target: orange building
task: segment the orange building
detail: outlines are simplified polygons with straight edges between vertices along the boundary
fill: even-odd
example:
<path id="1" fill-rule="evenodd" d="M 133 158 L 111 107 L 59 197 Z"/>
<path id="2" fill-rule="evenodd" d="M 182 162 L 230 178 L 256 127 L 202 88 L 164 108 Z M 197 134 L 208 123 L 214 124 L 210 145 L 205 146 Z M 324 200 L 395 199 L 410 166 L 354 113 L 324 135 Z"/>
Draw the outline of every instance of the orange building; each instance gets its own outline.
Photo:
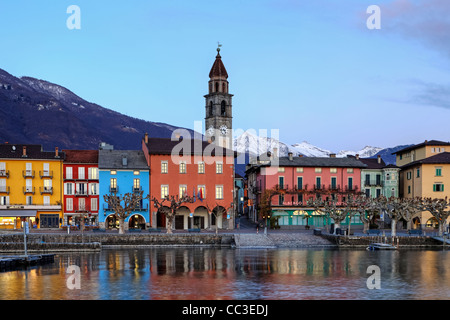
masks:
<path id="1" fill-rule="evenodd" d="M 174 140 L 162 138 L 150 138 L 146 134 L 142 146 L 150 171 L 150 196 L 162 199 L 169 195 L 186 195 L 195 197 L 195 203 L 185 203 L 178 211 L 175 217 L 174 225 L 175 229 L 199 228 L 204 229 L 217 226 L 223 229 L 231 229 L 234 225 L 234 210 L 233 206 L 234 192 L 233 186 L 234 176 L 234 152 L 217 146 L 201 140 L 187 139 Z M 150 206 L 151 226 L 164 228 L 166 224 L 166 219 L 163 213 L 158 212 L 151 201 Z M 210 211 L 220 209 L 221 206 L 227 212 L 217 219 Z"/>

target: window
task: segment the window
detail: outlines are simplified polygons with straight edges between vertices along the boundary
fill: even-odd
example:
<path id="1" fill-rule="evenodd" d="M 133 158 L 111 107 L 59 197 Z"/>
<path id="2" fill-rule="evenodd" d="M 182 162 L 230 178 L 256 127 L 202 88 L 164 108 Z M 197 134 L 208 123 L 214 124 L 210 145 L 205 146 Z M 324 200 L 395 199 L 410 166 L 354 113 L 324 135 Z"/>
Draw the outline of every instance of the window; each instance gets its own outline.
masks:
<path id="1" fill-rule="evenodd" d="M 301 190 L 302 188 L 303 190 L 303 177 L 297 177 L 297 189 Z"/>
<path id="2" fill-rule="evenodd" d="M 284 203 L 284 194 L 280 194 L 279 196 L 278 203 L 279 205 L 283 205 Z"/>
<path id="3" fill-rule="evenodd" d="M 133 180 L 133 191 L 140 191 L 140 180 L 141 179 L 137 178 Z"/>
<path id="4" fill-rule="evenodd" d="M 204 174 L 205 172 L 205 163 L 203 162 L 199 162 L 198 165 L 198 173 L 200 174 Z"/>
<path id="5" fill-rule="evenodd" d="M 72 167 L 66 167 L 66 179 L 73 179 Z"/>
<path id="6" fill-rule="evenodd" d="M 76 210 L 85 211 L 87 210 L 85 200 L 85 198 L 81 198 L 79 199 L 78 200 L 78 209 Z"/>
<path id="7" fill-rule="evenodd" d="M 87 184 L 83 183 L 77 183 L 76 186 L 76 194 L 79 195 L 87 195 Z"/>
<path id="8" fill-rule="evenodd" d="M 223 186 L 216 186 L 215 190 L 216 198 L 217 199 L 223 199 Z"/>
<path id="9" fill-rule="evenodd" d="M 98 202 L 96 198 L 91 198 L 91 211 L 98 211 Z"/>
<path id="10" fill-rule="evenodd" d="M 391 177 L 390 173 L 387 173 L 386 176 L 386 180 L 390 180 L 391 178 Z"/>
<path id="11" fill-rule="evenodd" d="M 278 180 L 279 186 L 279 188 L 283 189 L 284 187 L 284 177 L 282 176 L 280 176 Z"/>
<path id="12" fill-rule="evenodd" d="M 285 168 L 283 167 L 278 167 L 278 172 L 280 173 L 284 173 L 285 172 Z"/>
<path id="13" fill-rule="evenodd" d="M 337 168 L 330 168 L 330 173 L 337 173 Z"/>
<path id="14" fill-rule="evenodd" d="M 296 170 L 297 173 L 303 173 L 303 167 L 297 167 Z"/>
<path id="15" fill-rule="evenodd" d="M 221 103 L 221 114 L 222 116 L 226 116 L 226 103 L 224 99 Z"/>
<path id="16" fill-rule="evenodd" d="M 47 179 L 45 180 L 44 181 L 44 190 L 47 191 L 51 191 L 52 189 L 52 180 Z"/>
<path id="17" fill-rule="evenodd" d="M 132 174 L 136 175 L 140 175 L 140 171 L 138 170 L 136 170 L 132 172 L 134 173 Z"/>
<path id="18" fill-rule="evenodd" d="M 6 185 L 6 179 L 0 179 L 0 192 L 6 192 L 7 188 Z"/>
<path id="19" fill-rule="evenodd" d="M 98 184 L 96 183 L 92 183 L 89 185 L 90 189 L 90 194 L 93 195 L 98 195 L 99 193 L 98 189 L 99 191 Z"/>
<path id="20" fill-rule="evenodd" d="M 117 175 L 117 171 L 115 170 L 111 170 L 110 173 L 112 175 Z"/>
<path id="21" fill-rule="evenodd" d="M 408 194 L 411 194 L 411 186 L 408 186 L 407 191 L 408 189 Z"/>
<path id="22" fill-rule="evenodd" d="M 321 189 L 321 177 L 316 177 L 316 189 Z"/>
<path id="23" fill-rule="evenodd" d="M 366 197 L 370 197 L 370 189 L 365 189 L 365 193 Z"/>
<path id="24" fill-rule="evenodd" d="M 444 190 L 444 184 L 440 183 L 435 183 L 437 184 L 433 184 L 433 191 L 436 192 L 443 192 Z"/>
<path id="25" fill-rule="evenodd" d="M 26 179 L 26 192 L 33 192 L 32 181 L 31 179 Z"/>
<path id="26" fill-rule="evenodd" d="M 376 189 L 376 196 L 378 199 L 381 195 L 381 189 Z"/>
<path id="27" fill-rule="evenodd" d="M 187 185 L 180 185 L 179 188 L 179 196 L 182 197 L 189 195 L 187 193 Z"/>
<path id="28" fill-rule="evenodd" d="M 117 179 L 115 178 L 111 178 L 110 181 L 110 192 L 115 192 L 119 191 L 117 189 Z"/>
<path id="29" fill-rule="evenodd" d="M 322 168 L 315 168 L 315 173 L 321 173 L 322 172 Z"/>
<path id="30" fill-rule="evenodd" d="M 412 176 L 411 171 L 409 171 L 406 173 L 407 179 L 407 180 L 411 180 Z"/>
<path id="31" fill-rule="evenodd" d="M 47 177 L 51 176 L 50 175 L 49 163 L 43 163 L 43 176 Z"/>
<path id="32" fill-rule="evenodd" d="M 435 173 L 436 171 L 435 176 L 442 176 L 442 168 L 441 167 L 437 167 L 435 171 Z"/>
<path id="33" fill-rule="evenodd" d="M 353 190 L 353 179 L 354 178 L 350 177 L 348 179 L 348 188 L 349 190 Z"/>
<path id="34" fill-rule="evenodd" d="M 161 173 L 163 174 L 167 174 L 168 172 L 168 161 L 161 161 Z"/>
<path id="35" fill-rule="evenodd" d="M 420 176 L 420 171 L 419 167 L 416 171 L 416 177 L 419 178 Z"/>
<path id="36" fill-rule="evenodd" d="M 50 205 L 50 196 L 45 196 L 43 197 L 44 201 L 44 205 Z"/>
<path id="37" fill-rule="evenodd" d="M 352 168 L 347 168 L 347 173 L 353 173 L 354 171 L 354 169 Z"/>
<path id="38" fill-rule="evenodd" d="M 9 205 L 9 196 L 1 196 L 0 199 L 0 205 Z"/>
<path id="39" fill-rule="evenodd" d="M 222 174 L 223 172 L 223 163 L 221 162 L 216 162 L 216 174 Z"/>
<path id="40" fill-rule="evenodd" d="M 0 162 L 0 176 L 5 175 L 6 173 L 6 166 L 5 162 Z"/>
<path id="41" fill-rule="evenodd" d="M 99 179 L 98 172 L 98 168 L 94 167 L 90 167 L 89 169 L 88 167 L 88 171 L 89 179 L 97 180 Z"/>
<path id="42" fill-rule="evenodd" d="M 73 195 L 74 193 L 74 184 L 72 183 L 65 183 L 64 186 L 65 195 Z"/>
<path id="43" fill-rule="evenodd" d="M 184 174 L 186 173 L 186 162 L 180 162 L 179 167 L 179 173 Z"/>
<path id="44" fill-rule="evenodd" d="M 33 205 L 33 197 L 31 196 L 26 196 L 26 205 Z"/>
<path id="45" fill-rule="evenodd" d="M 85 168 L 83 167 L 79 167 L 78 170 L 78 179 L 85 179 Z"/>
<path id="46" fill-rule="evenodd" d="M 331 177 L 331 187 L 333 190 L 337 189 L 337 178 L 335 177 Z"/>
<path id="47" fill-rule="evenodd" d="M 167 185 L 161 185 L 161 197 L 162 199 L 166 198 L 169 194 L 169 186 Z"/>

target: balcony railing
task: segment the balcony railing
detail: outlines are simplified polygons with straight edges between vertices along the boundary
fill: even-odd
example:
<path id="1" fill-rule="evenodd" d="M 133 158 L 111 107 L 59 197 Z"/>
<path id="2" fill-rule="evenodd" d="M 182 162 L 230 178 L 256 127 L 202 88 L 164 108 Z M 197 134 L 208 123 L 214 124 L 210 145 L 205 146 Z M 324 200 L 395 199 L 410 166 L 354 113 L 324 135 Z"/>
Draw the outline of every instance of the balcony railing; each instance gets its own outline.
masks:
<path id="1" fill-rule="evenodd" d="M 284 184 L 276 184 L 275 187 L 276 190 L 286 190 L 288 189 L 288 185 Z"/>
<path id="2" fill-rule="evenodd" d="M 0 177 L 7 178 L 9 178 L 9 170 L 0 170 Z"/>
<path id="3" fill-rule="evenodd" d="M 383 182 L 380 180 L 365 180 L 364 183 L 365 186 L 383 186 Z"/>
<path id="4" fill-rule="evenodd" d="M 87 190 L 79 190 L 75 191 L 75 196 L 88 196 L 88 194 Z"/>
<path id="5" fill-rule="evenodd" d="M 319 184 L 314 184 L 314 190 L 325 190 L 325 185 L 320 184 L 318 185 Z"/>
<path id="6" fill-rule="evenodd" d="M 340 190 L 340 185 L 336 185 L 333 184 L 329 185 L 329 186 L 328 190 L 332 191 L 336 191 Z"/>
<path id="7" fill-rule="evenodd" d="M 115 187 L 110 187 L 109 190 L 110 193 L 118 193 L 119 191 L 119 187 L 117 186 Z"/>
<path id="8" fill-rule="evenodd" d="M 141 205 L 136 206 L 133 211 L 147 211 L 149 207 L 148 208 L 148 204 L 147 204 L 140 206 Z M 103 209 L 105 212 L 110 211 L 114 211 L 112 207 L 111 207 L 106 203 L 103 204 Z"/>
<path id="9" fill-rule="evenodd" d="M 35 187 L 23 187 L 23 193 L 26 194 L 35 194 Z"/>
<path id="10" fill-rule="evenodd" d="M 138 186 L 140 187 L 137 187 L 133 186 L 132 189 L 133 194 L 134 193 L 138 193 L 138 192 L 142 191 L 142 187 Z"/>
<path id="11" fill-rule="evenodd" d="M 44 178 L 53 178 L 53 171 L 39 171 L 39 175 L 41 179 Z"/>
<path id="12" fill-rule="evenodd" d="M 33 170 L 23 170 L 23 177 L 26 178 L 34 178 L 35 176 L 35 171 Z"/>
<path id="13" fill-rule="evenodd" d="M 0 193 L 2 193 L 9 194 L 10 192 L 10 187 L 6 186 L 0 186 Z"/>
<path id="14" fill-rule="evenodd" d="M 40 194 L 53 194 L 53 187 L 41 187 L 39 188 L 40 190 Z"/>
<path id="15" fill-rule="evenodd" d="M 348 192 L 355 192 L 359 189 L 358 188 L 357 186 L 347 186 L 349 185 L 345 186 L 345 191 Z"/>
<path id="16" fill-rule="evenodd" d="M 304 191 L 308 190 L 308 184 L 303 184 L 299 185 L 296 185 L 294 186 L 295 190 L 306 190 Z"/>
<path id="17" fill-rule="evenodd" d="M 77 212 L 88 212 L 90 211 L 90 207 L 86 204 L 84 205 L 75 205 L 74 207 L 74 211 Z"/>

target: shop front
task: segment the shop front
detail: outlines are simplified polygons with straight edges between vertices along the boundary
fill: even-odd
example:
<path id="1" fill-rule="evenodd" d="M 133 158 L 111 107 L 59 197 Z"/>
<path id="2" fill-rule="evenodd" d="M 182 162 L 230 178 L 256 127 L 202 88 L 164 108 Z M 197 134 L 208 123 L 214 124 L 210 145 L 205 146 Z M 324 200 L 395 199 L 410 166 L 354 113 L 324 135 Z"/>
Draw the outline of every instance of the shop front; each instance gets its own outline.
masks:
<path id="1" fill-rule="evenodd" d="M 7 210 L 0 210 L 0 230 L 15 230 L 23 228 L 23 222 L 27 221 L 30 228 L 37 228 L 37 210 L 15 210 L 9 209 Z"/>

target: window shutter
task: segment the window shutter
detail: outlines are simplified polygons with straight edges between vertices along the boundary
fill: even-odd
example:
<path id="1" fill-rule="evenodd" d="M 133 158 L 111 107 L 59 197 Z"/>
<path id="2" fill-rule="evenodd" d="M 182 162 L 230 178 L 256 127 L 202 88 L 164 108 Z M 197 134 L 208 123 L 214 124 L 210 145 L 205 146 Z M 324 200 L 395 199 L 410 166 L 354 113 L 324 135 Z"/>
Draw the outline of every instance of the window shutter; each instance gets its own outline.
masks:
<path id="1" fill-rule="evenodd" d="M 433 190 L 435 193 L 436 189 L 436 184 L 433 184 Z"/>

